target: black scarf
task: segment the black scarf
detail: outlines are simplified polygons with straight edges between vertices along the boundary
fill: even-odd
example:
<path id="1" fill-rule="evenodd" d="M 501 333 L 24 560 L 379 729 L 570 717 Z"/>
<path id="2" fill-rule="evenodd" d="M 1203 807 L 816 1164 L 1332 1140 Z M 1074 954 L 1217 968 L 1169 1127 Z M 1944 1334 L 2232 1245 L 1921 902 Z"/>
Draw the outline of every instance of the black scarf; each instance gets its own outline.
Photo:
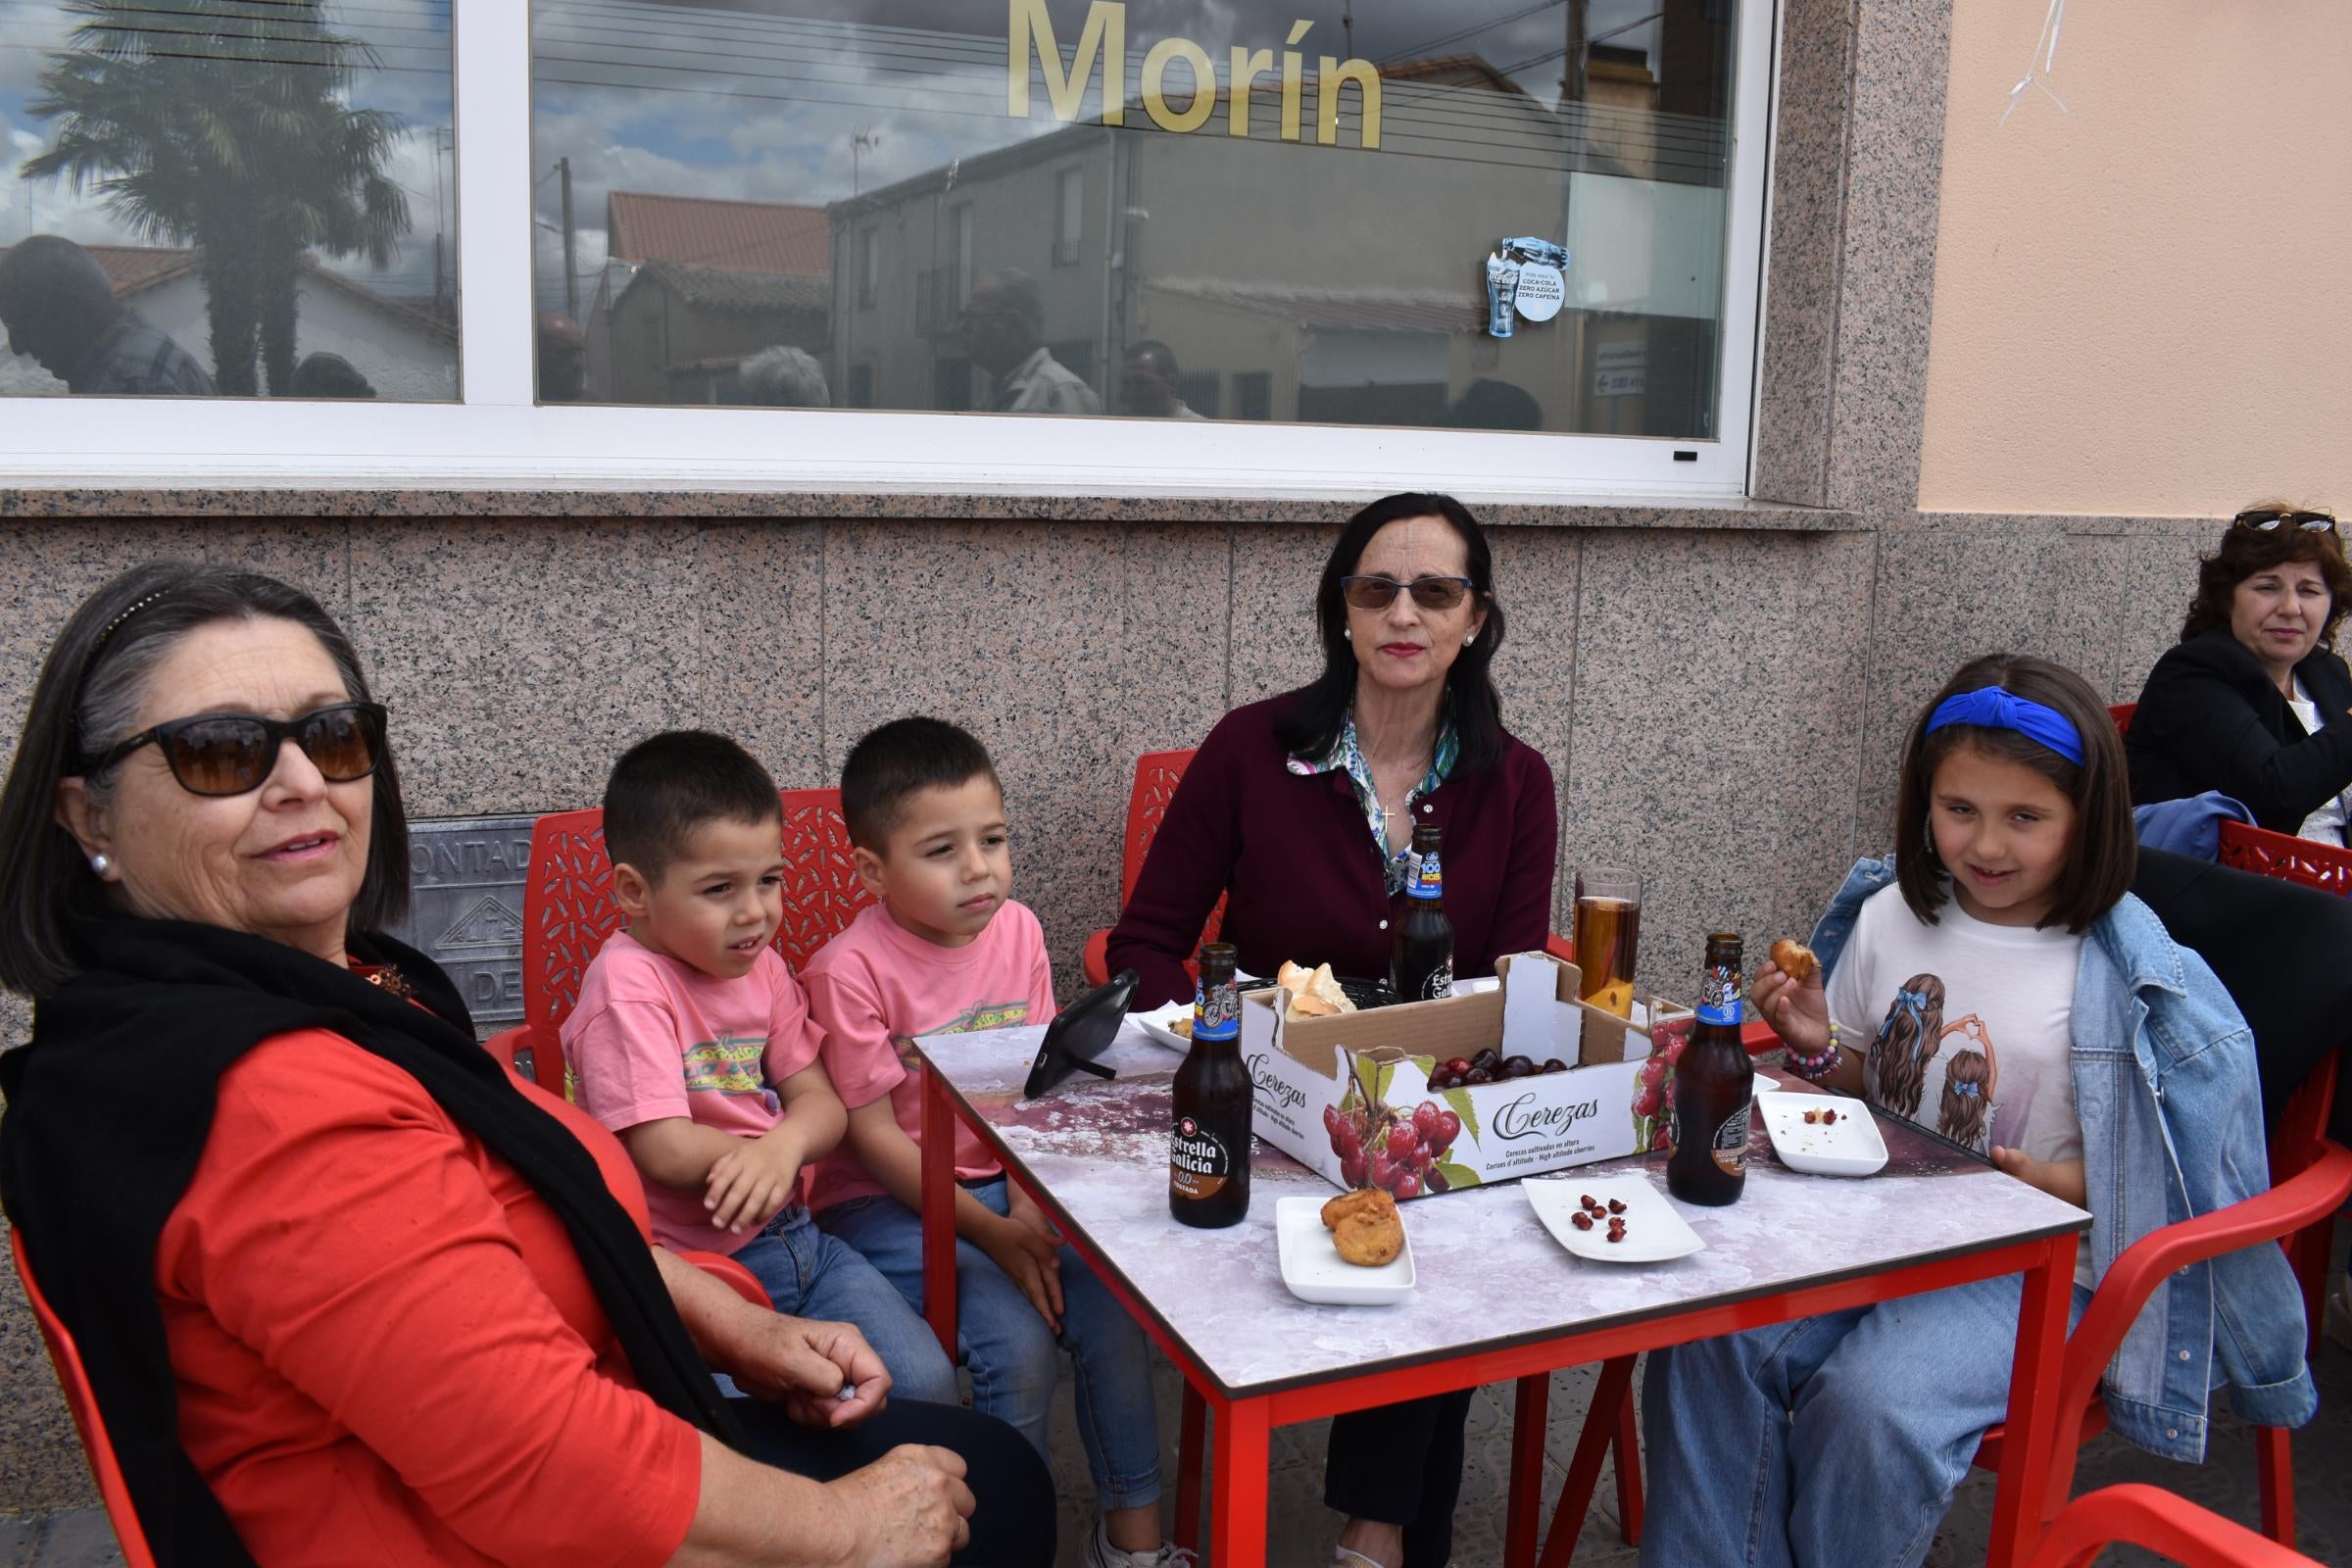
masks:
<path id="1" fill-rule="evenodd" d="M 424 1006 L 397 998 L 348 970 L 261 937 L 199 924 L 113 917 L 80 923 L 73 933 L 82 971 L 37 1007 L 31 1044 L 0 1055 L 0 1085 L 9 1104 L 0 1125 L 0 1195 L 43 1292 L 77 1344 L 141 1524 L 160 1564 L 249 1564 L 232 1524 L 176 1440 L 176 1396 L 154 1280 L 159 1234 L 189 1184 L 210 1134 L 220 1074 L 259 1042 L 311 1027 L 338 1034 L 409 1072 L 455 1121 L 516 1170 L 562 1219 L 643 1390 L 665 1409 L 740 1448 L 739 1429 L 688 1337 L 644 1241 L 585 1149 L 562 1123 L 528 1102 L 475 1039 L 459 994 L 429 958 L 384 937 L 354 937 L 354 960 L 396 965 Z"/>

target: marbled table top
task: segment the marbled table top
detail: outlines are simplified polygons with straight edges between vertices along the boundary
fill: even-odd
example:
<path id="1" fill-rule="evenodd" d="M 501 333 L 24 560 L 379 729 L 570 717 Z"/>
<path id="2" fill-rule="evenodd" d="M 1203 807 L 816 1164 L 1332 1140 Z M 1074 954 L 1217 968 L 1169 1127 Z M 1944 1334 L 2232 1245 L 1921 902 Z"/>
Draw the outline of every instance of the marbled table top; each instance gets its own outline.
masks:
<path id="1" fill-rule="evenodd" d="M 1019 1097 L 1044 1030 L 1038 1027 L 928 1037 L 916 1044 L 992 1139 L 1229 1394 L 1260 1394 L 1383 1365 L 1422 1361 L 1886 1267 L 2087 1228 L 2088 1214 L 1882 1116 L 1890 1161 L 1877 1176 L 1858 1180 L 1797 1175 L 1779 1165 L 1757 1116 L 1743 1199 L 1720 1209 L 1675 1203 L 1707 1246 L 1686 1258 L 1651 1264 L 1592 1263 L 1569 1254 L 1541 1227 L 1517 1183 L 1439 1195 L 1401 1206 L 1419 1284 L 1409 1300 L 1384 1307 L 1321 1307 L 1297 1300 L 1280 1278 L 1274 1201 L 1285 1196 L 1331 1197 L 1333 1186 L 1261 1141 L 1254 1152 L 1250 1212 L 1236 1227 L 1197 1230 L 1172 1220 L 1166 1197 L 1171 1077 L 1181 1058 L 1129 1024 L 1102 1060 L 1120 1074 L 1109 1083 L 1076 1073 L 1035 1102 Z M 1665 1193 L 1664 1155 L 1582 1165 L 1566 1175 L 1643 1173 Z"/>

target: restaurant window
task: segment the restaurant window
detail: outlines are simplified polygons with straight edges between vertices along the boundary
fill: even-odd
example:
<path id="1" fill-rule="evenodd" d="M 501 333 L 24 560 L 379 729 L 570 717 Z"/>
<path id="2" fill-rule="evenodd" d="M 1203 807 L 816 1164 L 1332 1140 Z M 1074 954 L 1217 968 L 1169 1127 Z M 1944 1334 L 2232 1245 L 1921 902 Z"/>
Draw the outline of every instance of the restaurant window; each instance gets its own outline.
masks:
<path id="1" fill-rule="evenodd" d="M 282 0 L 9 0 L 0 7 L 0 315 L 12 353 L 0 357 L 0 396 L 193 396 L 447 401 L 460 395 L 457 178 L 451 0 L 357 5 Z"/>
<path id="2" fill-rule="evenodd" d="M 592 398 L 661 403 L 675 363 L 793 343 L 836 368 L 871 356 L 880 408 L 1198 416 L 1334 425 L 1719 440 L 1730 408 L 1744 440 L 1759 216 L 1734 202 L 1738 114 L 1760 129 L 1770 21 L 1761 0 L 1409 0 L 1324 9 L 1251 0 L 1206 9 L 1171 0 L 1025 0 L 949 10 L 905 0 L 533 0 L 536 157 L 585 169 L 584 223 L 604 213 L 608 254 L 774 279 L 763 309 L 674 304 L 657 365 L 617 366 Z M 910 309 L 848 327 L 827 232 L 886 227 L 906 250 Z M 1182 384 L 1137 404 L 1122 366 L 1147 341 L 1166 349 Z M 645 201 L 725 209 L 725 225 L 678 217 L 652 233 L 628 237 L 621 208 Z M 874 252 L 859 250 L 857 305 L 876 295 Z M 966 389 L 946 368 L 968 361 L 979 383 Z"/>
<path id="3" fill-rule="evenodd" d="M 1083 193 L 1085 171 L 1079 167 L 1058 171 L 1055 183 L 1055 203 L 1056 211 L 1053 264 L 1055 268 L 1075 266 L 1080 258 L 1084 213 Z"/>
<path id="4" fill-rule="evenodd" d="M 872 309 L 876 301 L 880 279 L 880 235 L 878 229 L 868 228 L 860 233 L 859 304 L 861 308 Z"/>

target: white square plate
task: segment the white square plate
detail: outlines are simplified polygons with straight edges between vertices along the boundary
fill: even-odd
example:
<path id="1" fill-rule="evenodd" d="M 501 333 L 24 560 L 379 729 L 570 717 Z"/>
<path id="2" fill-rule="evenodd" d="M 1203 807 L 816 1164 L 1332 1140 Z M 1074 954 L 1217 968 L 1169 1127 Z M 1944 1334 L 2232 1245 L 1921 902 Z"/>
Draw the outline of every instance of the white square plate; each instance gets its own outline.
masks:
<path id="1" fill-rule="evenodd" d="M 1885 1166 L 1888 1153 L 1874 1117 L 1863 1101 L 1842 1096 L 1779 1092 L 1756 1096 L 1757 1112 L 1764 1117 L 1767 1133 L 1781 1161 L 1793 1171 L 1839 1176 L 1869 1176 Z M 1804 1111 L 1835 1109 L 1838 1118 L 1834 1124 L 1804 1123 Z"/>
<path id="2" fill-rule="evenodd" d="M 1636 1263 L 1660 1261 L 1684 1256 L 1703 1249 L 1705 1244 L 1645 1176 L 1582 1177 L 1571 1171 L 1561 1176 L 1527 1178 L 1520 1184 L 1540 1221 L 1569 1252 L 1594 1261 Z M 1582 1197 L 1589 1195 L 1603 1206 L 1604 1213 L 1590 1230 L 1581 1230 L 1572 1223 Z M 1612 1245 L 1606 1235 L 1606 1206 L 1612 1199 L 1624 1202 L 1625 1239 Z"/>
<path id="3" fill-rule="evenodd" d="M 1285 1197 L 1276 1201 L 1276 1215 L 1281 1271 L 1286 1285 L 1300 1299 L 1318 1304 L 1378 1305 L 1394 1303 L 1412 1294 L 1417 1283 L 1409 1234 L 1396 1259 L 1378 1268 L 1349 1264 L 1339 1256 L 1333 1237 L 1319 1217 L 1325 1199 L 1310 1197 Z"/>
<path id="4" fill-rule="evenodd" d="M 1129 1017 L 1155 1043 L 1188 1054 L 1192 1045 L 1188 1034 L 1179 1034 L 1171 1026 L 1181 1019 L 1188 1027 L 1196 1009 L 1192 1002 L 1171 1002 L 1158 1008 L 1144 1012 L 1130 1013 Z"/>

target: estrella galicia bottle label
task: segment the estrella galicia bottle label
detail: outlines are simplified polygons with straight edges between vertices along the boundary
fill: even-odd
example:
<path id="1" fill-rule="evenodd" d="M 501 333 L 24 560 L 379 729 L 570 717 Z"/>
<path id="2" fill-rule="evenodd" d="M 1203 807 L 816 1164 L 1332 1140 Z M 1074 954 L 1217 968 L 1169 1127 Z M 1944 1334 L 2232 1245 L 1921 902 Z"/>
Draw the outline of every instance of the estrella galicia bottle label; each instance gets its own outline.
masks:
<path id="1" fill-rule="evenodd" d="M 1232 1178 L 1234 1167 L 1232 1153 L 1213 1133 L 1191 1116 L 1182 1116 L 1176 1122 L 1171 1145 L 1170 1165 L 1171 1190 L 1178 1197 L 1196 1200 L 1206 1199 L 1220 1192 Z"/>
<path id="2" fill-rule="evenodd" d="M 1702 978 L 1700 998 L 1695 1007 L 1696 1021 L 1701 1024 L 1739 1025 L 1742 1022 L 1743 1009 L 1741 977 L 1736 969 L 1727 965 L 1711 965 Z"/>
<path id="3" fill-rule="evenodd" d="M 1750 1130 L 1751 1102 L 1743 1102 L 1738 1110 L 1720 1124 L 1712 1140 L 1710 1152 L 1716 1165 L 1728 1174 L 1738 1175 L 1743 1172 Z"/>
<path id="4" fill-rule="evenodd" d="M 1237 1040 L 1239 1029 L 1239 986 L 1232 984 L 1220 984 L 1212 989 L 1197 982 L 1193 1038 L 1196 1042 L 1208 1041 L 1213 1042 Z"/>
<path id="5" fill-rule="evenodd" d="M 1452 996 L 1453 977 L 1451 957 L 1449 953 L 1446 957 L 1431 970 L 1421 990 L 1421 1000 L 1446 1000 Z"/>
<path id="6" fill-rule="evenodd" d="M 1439 854 L 1434 851 L 1417 856 L 1417 862 L 1407 884 L 1407 890 L 1411 897 L 1422 899 L 1437 899 L 1443 896 L 1442 872 Z"/>

